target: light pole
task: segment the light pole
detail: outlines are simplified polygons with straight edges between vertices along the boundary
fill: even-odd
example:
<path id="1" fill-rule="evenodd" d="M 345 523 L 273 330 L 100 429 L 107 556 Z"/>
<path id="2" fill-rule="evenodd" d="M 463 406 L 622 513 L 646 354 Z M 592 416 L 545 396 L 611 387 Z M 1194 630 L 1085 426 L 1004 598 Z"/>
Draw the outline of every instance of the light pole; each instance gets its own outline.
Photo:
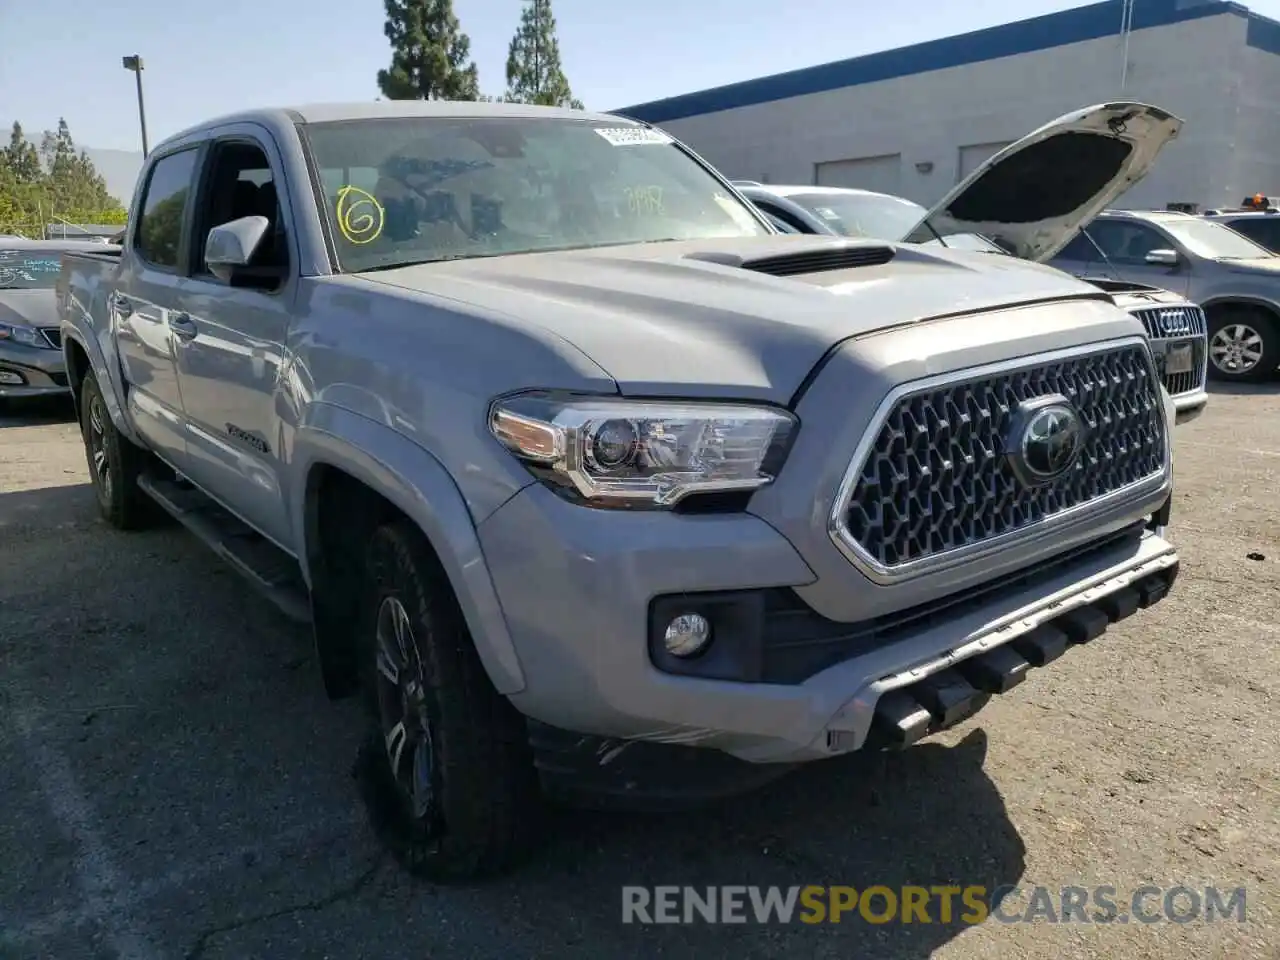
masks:
<path id="1" fill-rule="evenodd" d="M 145 157 L 149 153 L 147 138 L 142 81 L 141 76 L 144 65 L 141 56 L 136 55 L 124 56 L 121 61 L 124 68 L 135 73 L 143 152 Z"/>

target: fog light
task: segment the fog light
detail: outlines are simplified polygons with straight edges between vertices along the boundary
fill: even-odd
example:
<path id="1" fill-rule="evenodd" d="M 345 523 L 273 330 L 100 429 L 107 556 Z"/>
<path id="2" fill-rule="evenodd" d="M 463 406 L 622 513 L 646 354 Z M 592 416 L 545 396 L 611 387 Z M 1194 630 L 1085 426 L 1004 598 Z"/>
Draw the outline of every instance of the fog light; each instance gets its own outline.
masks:
<path id="1" fill-rule="evenodd" d="M 711 640 L 711 625 L 705 617 L 696 613 L 686 613 L 674 618 L 665 630 L 664 643 L 667 651 L 675 656 L 683 658 L 691 657 L 701 652 Z"/>
<path id="2" fill-rule="evenodd" d="M 15 372 L 5 371 L 0 371 L 0 385 L 21 385 L 25 384 L 25 380 L 22 375 Z"/>

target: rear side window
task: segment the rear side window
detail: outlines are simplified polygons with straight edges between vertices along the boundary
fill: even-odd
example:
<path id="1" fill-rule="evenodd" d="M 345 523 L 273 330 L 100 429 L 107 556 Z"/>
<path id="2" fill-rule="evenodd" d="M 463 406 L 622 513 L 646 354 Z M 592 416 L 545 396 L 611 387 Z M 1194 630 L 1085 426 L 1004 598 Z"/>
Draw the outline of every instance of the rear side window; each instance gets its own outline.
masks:
<path id="1" fill-rule="evenodd" d="M 177 268 L 188 196 L 193 186 L 198 153 L 195 147 L 160 158 L 152 169 L 145 191 L 135 237 L 135 248 L 143 259 L 156 266 L 164 268 Z"/>

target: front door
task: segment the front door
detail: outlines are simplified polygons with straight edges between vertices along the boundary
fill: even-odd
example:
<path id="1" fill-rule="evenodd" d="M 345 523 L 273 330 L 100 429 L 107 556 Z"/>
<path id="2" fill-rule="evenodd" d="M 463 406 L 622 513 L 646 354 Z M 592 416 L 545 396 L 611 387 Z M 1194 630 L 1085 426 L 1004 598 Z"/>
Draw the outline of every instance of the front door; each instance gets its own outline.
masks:
<path id="1" fill-rule="evenodd" d="M 1117 218 L 1095 220 L 1088 228 L 1088 232 L 1103 253 L 1111 273 L 1120 279 L 1145 284 L 1186 296 L 1189 283 L 1189 269 L 1185 262 L 1175 266 L 1148 263 L 1145 256 L 1153 250 L 1178 250 L 1176 243 L 1162 232 L 1146 223 L 1130 219 Z"/>
<path id="2" fill-rule="evenodd" d="M 244 125 L 221 130 L 210 148 L 193 219 L 194 264 L 191 277 L 180 301 L 182 330 L 175 334 L 175 351 L 187 429 L 188 477 L 284 549 L 292 551 L 292 533 L 280 469 L 285 441 L 279 425 L 288 420 L 288 387 L 281 379 L 296 285 L 289 202 L 276 187 L 282 183 L 279 155 L 259 127 Z M 227 282 L 212 275 L 203 259 L 209 229 L 246 216 L 264 216 L 271 224 L 250 265 Z"/>
<path id="3" fill-rule="evenodd" d="M 177 469 L 185 468 L 185 432 L 182 426 L 183 405 L 175 365 L 171 320 L 184 287 L 184 247 L 199 165 L 200 147 L 187 147 L 157 159 L 150 170 L 141 205 L 118 288 L 106 291 L 107 308 L 117 333 L 117 344 L 133 423 L 155 451 Z"/>

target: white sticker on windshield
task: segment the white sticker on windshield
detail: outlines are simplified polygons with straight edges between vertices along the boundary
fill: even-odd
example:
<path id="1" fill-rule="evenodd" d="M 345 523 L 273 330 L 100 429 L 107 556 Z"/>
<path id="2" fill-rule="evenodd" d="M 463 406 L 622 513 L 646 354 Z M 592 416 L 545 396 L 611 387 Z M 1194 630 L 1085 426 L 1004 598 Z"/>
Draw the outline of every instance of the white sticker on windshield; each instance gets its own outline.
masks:
<path id="1" fill-rule="evenodd" d="M 595 132 L 614 146 L 657 144 L 670 144 L 673 138 L 657 130 L 638 126 L 636 127 L 606 128 L 595 128 Z"/>

